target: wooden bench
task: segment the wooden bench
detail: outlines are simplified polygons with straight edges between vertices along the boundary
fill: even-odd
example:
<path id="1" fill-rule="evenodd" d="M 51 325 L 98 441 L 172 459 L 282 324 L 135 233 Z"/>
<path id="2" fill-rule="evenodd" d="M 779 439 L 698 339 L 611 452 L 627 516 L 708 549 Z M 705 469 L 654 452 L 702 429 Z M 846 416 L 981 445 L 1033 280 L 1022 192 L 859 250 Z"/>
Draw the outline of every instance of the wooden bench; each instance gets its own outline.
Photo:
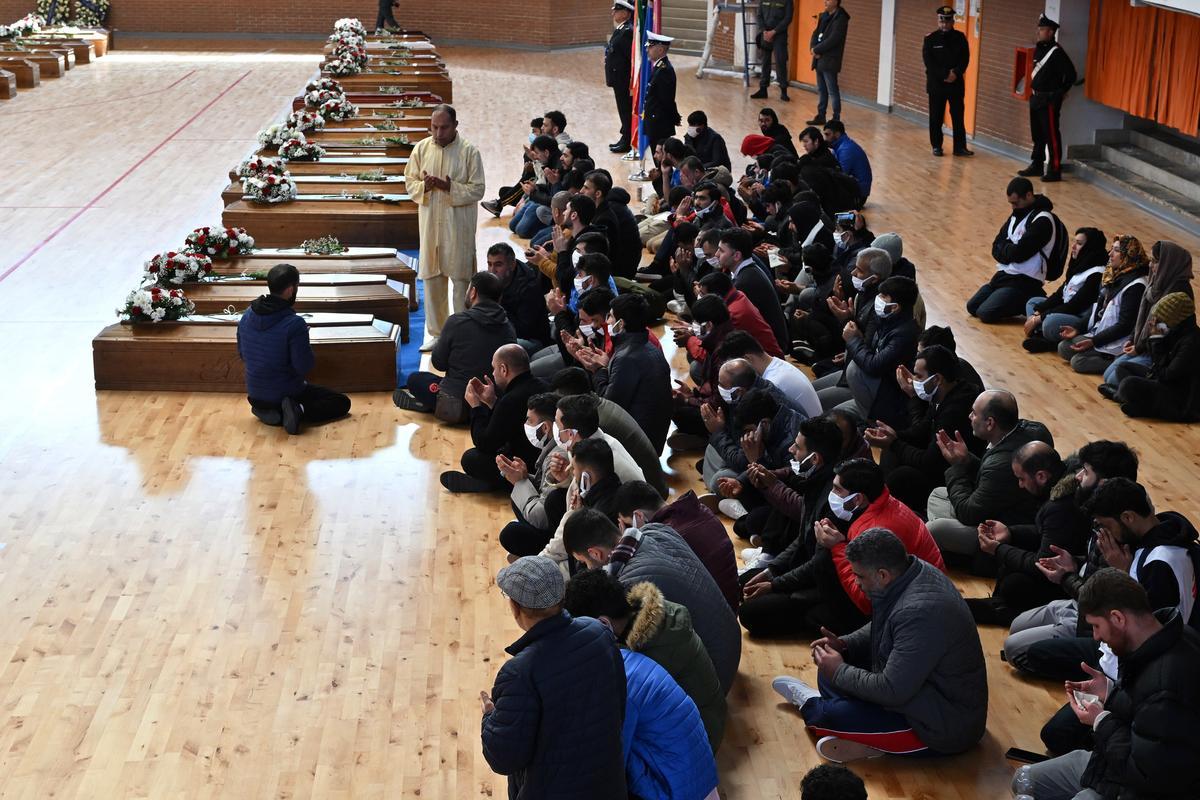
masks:
<path id="1" fill-rule="evenodd" d="M 0 47 L 0 57 L 7 58 L 21 58 L 39 65 L 41 78 L 60 78 L 66 73 L 66 59 L 64 55 L 45 52 L 40 52 L 32 50 L 7 50 Z"/>
<path id="2" fill-rule="evenodd" d="M 401 330 L 401 341 L 409 341 L 409 307 L 406 295 L 388 285 L 386 276 L 379 274 L 310 274 L 304 278 L 294 306 L 296 312 L 369 314 L 380 320 L 398 325 Z M 231 306 L 239 313 L 248 308 L 251 302 L 267 291 L 265 279 L 249 280 L 185 283 L 183 288 L 189 299 L 195 303 L 197 314 L 220 314 Z"/>
<path id="3" fill-rule="evenodd" d="M 299 247 L 285 248 L 257 248 L 249 254 L 226 260 L 214 260 L 213 273 L 220 275 L 239 275 L 245 273 L 266 272 L 278 263 L 291 263 L 304 275 L 315 274 L 382 275 L 406 287 L 409 310 L 415 310 L 420 306 L 416 288 L 417 275 L 414 260 L 403 254 L 397 254 L 394 248 L 350 247 L 343 253 L 330 255 L 304 253 Z"/>
<path id="4" fill-rule="evenodd" d="M 0 99 L 8 100 L 16 97 L 17 91 L 17 84 L 15 75 L 11 72 L 0 68 Z"/>
<path id="5" fill-rule="evenodd" d="M 245 392 L 244 367 L 238 355 L 236 341 L 238 317 L 221 315 L 212 319 L 195 319 L 173 323 L 139 324 L 119 323 L 106 327 L 93 340 L 93 362 L 96 390 Z M 307 318 L 316 365 L 307 377 L 311 382 L 344 392 L 394 391 L 396 376 L 396 343 L 400 327 L 367 315 L 325 314 Z"/>
<path id="6" fill-rule="evenodd" d="M 307 199 L 302 196 L 295 201 L 276 204 L 263 204 L 245 200 L 238 200 L 228 205 L 222 215 L 222 224 L 227 227 L 241 227 L 251 232 L 257 243 L 265 247 L 287 247 L 305 240 L 334 235 L 343 245 L 382 246 L 409 249 L 419 246 L 418 209 L 413 202 L 393 203 L 351 200 L 329 200 Z"/>
<path id="7" fill-rule="evenodd" d="M 36 88 L 40 83 L 41 70 L 39 64 L 25 58 L 7 57 L 0 54 L 0 68 L 12 73 L 15 77 L 17 87 L 23 89 Z"/>

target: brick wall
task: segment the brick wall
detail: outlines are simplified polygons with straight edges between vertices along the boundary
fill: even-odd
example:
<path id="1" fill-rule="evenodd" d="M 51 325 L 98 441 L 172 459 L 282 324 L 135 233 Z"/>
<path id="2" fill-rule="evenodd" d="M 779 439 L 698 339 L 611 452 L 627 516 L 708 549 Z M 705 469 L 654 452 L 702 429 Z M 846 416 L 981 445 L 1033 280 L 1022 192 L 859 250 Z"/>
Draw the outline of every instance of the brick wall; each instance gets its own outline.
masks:
<path id="1" fill-rule="evenodd" d="M 1014 48 L 1018 46 L 1033 46 L 1037 19 L 1045 7 L 1044 0 L 1007 0 L 1003 3 L 993 3 L 984 7 L 978 91 L 976 105 L 976 135 L 989 137 L 1024 147 L 1031 146 L 1028 118 L 1028 104 L 1013 97 L 1010 88 Z"/>
<path id="2" fill-rule="evenodd" d="M 436 40 L 487 41 L 513 45 L 556 46 L 598 43 L 605 41 L 611 28 L 609 4 L 592 0 L 472 0 L 456 3 L 420 3 L 404 0 L 396 16 L 403 26 L 422 30 Z M 109 24 L 124 31 L 157 32 L 328 34 L 336 18 L 357 15 L 369 28 L 374 22 L 378 4 L 369 0 L 175 0 L 114 0 Z M 9 23 L 32 10 L 32 0 L 0 0 L 0 22 Z"/>
<path id="3" fill-rule="evenodd" d="M 718 17 L 718 25 L 714 34 L 712 56 L 713 62 L 720 64 L 733 64 L 735 49 L 735 39 L 737 35 L 737 15 L 732 13 L 720 13 Z"/>
<path id="4" fill-rule="evenodd" d="M 877 96 L 881 14 L 882 0 L 844 0 L 843 4 L 850 17 L 850 21 L 842 68 L 839 78 L 840 89 L 844 92 L 873 102 Z M 807 55 L 807 39 L 804 39 L 801 52 Z"/>
<path id="5" fill-rule="evenodd" d="M 927 0 L 897 0 L 895 15 L 895 51 L 893 85 L 893 105 L 926 114 L 928 107 L 922 51 L 924 37 L 936 27 L 936 19 L 930 12 Z M 993 10 L 990 4 L 986 11 Z"/>

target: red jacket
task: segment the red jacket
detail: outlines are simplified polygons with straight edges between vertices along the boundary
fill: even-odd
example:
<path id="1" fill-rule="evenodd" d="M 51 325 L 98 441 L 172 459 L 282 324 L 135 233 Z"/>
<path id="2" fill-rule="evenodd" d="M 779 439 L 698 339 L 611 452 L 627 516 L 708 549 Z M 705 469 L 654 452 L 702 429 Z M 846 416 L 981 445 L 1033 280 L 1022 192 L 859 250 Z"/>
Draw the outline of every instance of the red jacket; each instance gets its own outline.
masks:
<path id="1" fill-rule="evenodd" d="M 782 351 L 772 329 L 759 311 L 740 290 L 732 289 L 725 299 L 733 327 L 751 334 L 770 356 L 782 356 Z M 694 360 L 703 360 L 709 355 L 700 338 L 692 334 L 685 342 L 685 349 Z"/>
<path id="2" fill-rule="evenodd" d="M 886 486 L 884 492 L 851 524 L 846 541 L 835 546 L 831 552 L 835 568 L 844 591 L 859 610 L 867 616 L 871 614 L 871 601 L 859 587 L 845 554 L 846 544 L 868 529 L 879 527 L 891 531 L 903 542 L 908 553 L 946 572 L 945 566 L 939 549 L 924 523 L 911 509 L 891 496 Z"/>

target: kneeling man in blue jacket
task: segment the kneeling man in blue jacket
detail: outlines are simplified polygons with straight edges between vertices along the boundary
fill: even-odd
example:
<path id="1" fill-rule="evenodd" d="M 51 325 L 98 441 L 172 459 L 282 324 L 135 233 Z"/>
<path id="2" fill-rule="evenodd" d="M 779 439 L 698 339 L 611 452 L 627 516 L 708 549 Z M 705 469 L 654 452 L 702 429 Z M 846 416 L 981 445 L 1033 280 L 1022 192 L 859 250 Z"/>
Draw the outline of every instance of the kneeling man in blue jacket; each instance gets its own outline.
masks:
<path id="1" fill-rule="evenodd" d="M 267 275 L 269 293 L 254 300 L 239 322 L 237 336 L 238 354 L 244 363 L 247 392 L 253 415 L 266 424 L 284 427 L 289 434 L 297 434 L 301 423 L 315 424 L 346 416 L 352 404 L 346 395 L 307 382 L 305 377 L 313 368 L 315 360 L 306 323 L 293 309 L 300 281 L 299 269 L 289 264 L 277 264 Z"/>

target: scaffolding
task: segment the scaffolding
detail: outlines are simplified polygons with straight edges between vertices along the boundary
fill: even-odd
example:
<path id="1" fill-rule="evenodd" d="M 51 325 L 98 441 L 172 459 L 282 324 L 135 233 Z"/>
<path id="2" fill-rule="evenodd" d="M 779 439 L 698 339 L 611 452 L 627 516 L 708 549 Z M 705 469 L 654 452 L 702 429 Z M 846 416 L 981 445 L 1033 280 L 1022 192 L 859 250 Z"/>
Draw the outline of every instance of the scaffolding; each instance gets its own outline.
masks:
<path id="1" fill-rule="evenodd" d="M 756 46 L 758 14 L 759 6 L 757 2 L 730 3 L 717 1 L 709 5 L 708 12 L 705 43 L 696 74 L 698 78 L 704 78 L 707 74 L 730 76 L 740 74 L 746 87 L 751 86 L 751 78 L 758 74 Z M 731 13 L 735 15 L 735 25 L 740 33 L 741 49 L 741 70 L 737 69 L 738 54 L 736 46 L 733 62 L 727 65 L 713 63 L 712 54 L 720 13 Z M 739 37 L 735 35 L 735 43 Z"/>

